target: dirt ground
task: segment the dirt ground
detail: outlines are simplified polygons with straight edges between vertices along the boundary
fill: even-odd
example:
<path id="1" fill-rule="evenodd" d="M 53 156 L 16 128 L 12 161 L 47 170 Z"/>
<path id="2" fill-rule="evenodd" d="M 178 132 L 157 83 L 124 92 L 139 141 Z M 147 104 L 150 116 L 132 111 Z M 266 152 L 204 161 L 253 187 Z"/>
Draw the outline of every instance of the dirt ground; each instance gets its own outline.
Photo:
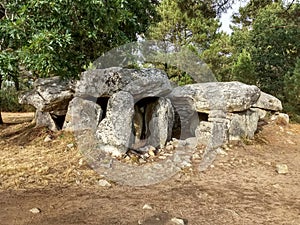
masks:
<path id="1" fill-rule="evenodd" d="M 293 124 L 282 126 L 270 123 L 262 127 L 256 136 L 255 141 L 246 140 L 242 143 L 227 149 L 225 155 L 220 155 L 209 169 L 201 173 L 194 171 L 182 171 L 171 179 L 156 185 L 145 187 L 131 187 L 112 184 L 111 188 L 98 186 L 98 181 L 102 177 L 91 170 L 77 150 L 72 134 L 60 132 L 54 133 L 42 128 L 34 128 L 34 124 L 30 123 L 33 113 L 21 114 L 3 113 L 5 125 L 0 126 L 0 225 L 43 224 L 63 225 L 68 224 L 98 224 L 109 225 L 114 224 L 135 225 L 139 224 L 152 225 L 176 224 L 170 221 L 174 217 L 183 219 L 186 224 L 194 225 L 255 224 L 273 224 L 300 225 L 300 124 Z M 285 164 L 289 167 L 286 175 L 276 173 L 276 164 Z M 29 211 L 33 208 L 37 208 L 41 211 L 36 214 Z M 153 208 L 147 210 L 142 207 L 147 203 Z M 44 141 L 46 137 L 51 140 Z"/>

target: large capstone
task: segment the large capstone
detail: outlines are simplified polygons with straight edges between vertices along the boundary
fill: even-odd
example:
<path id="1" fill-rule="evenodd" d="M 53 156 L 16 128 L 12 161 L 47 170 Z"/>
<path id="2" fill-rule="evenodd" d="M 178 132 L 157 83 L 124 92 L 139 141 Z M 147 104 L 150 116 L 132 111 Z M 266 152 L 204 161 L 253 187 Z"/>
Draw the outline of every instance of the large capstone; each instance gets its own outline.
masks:
<path id="1" fill-rule="evenodd" d="M 282 109 L 282 105 L 280 100 L 273 96 L 269 94 L 262 92 L 261 93 L 259 99 L 257 101 L 252 107 L 258 108 L 271 111 L 281 111 Z"/>
<path id="2" fill-rule="evenodd" d="M 91 96 L 97 98 L 103 96 L 111 96 L 115 93 L 121 91 L 125 91 L 129 93 L 134 97 L 135 101 L 148 97 L 157 97 L 164 96 L 170 93 L 172 89 L 171 85 L 165 72 L 157 69 L 143 69 L 139 70 L 131 69 L 125 69 L 117 67 L 112 68 L 91 70 L 82 73 L 80 81 L 77 82 L 76 87 L 76 96 L 81 97 Z"/>
<path id="3" fill-rule="evenodd" d="M 260 91 L 259 88 L 253 85 L 248 85 L 238 82 L 213 82 L 209 83 L 200 83 L 188 85 L 183 86 L 175 88 L 169 96 L 177 111 L 181 111 L 186 108 L 189 110 L 194 110 L 198 112 L 207 112 L 214 110 L 221 110 L 225 112 L 237 112 L 246 110 L 250 108 L 258 99 L 260 95 Z"/>
<path id="4" fill-rule="evenodd" d="M 33 106 L 39 111 L 52 113 L 56 115 L 65 115 L 67 111 L 68 105 L 73 97 L 74 93 L 74 88 L 71 80 L 63 80 L 58 77 L 51 77 L 53 78 L 41 79 L 37 79 L 34 83 L 34 89 L 31 91 L 24 94 L 19 97 L 19 104 L 28 104 Z"/>
<path id="5" fill-rule="evenodd" d="M 69 102 L 73 99 L 74 91 L 73 82 L 69 80 L 63 80 L 58 77 L 53 77 L 44 79 L 40 78 L 35 81 L 33 87 L 34 89 L 19 96 L 19 103 L 22 104 L 31 105 L 35 107 L 37 112 L 35 119 L 37 126 L 44 126 L 48 127 L 52 131 L 60 130 L 63 125 L 65 116 L 67 112 Z"/>

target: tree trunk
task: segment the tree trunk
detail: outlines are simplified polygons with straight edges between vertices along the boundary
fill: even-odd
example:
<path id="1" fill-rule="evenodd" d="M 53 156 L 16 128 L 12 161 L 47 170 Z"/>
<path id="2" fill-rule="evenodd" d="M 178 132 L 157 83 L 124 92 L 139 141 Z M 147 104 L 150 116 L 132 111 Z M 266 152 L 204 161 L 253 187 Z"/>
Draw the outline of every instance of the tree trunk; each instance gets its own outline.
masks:
<path id="1" fill-rule="evenodd" d="M 20 89 L 20 85 L 19 80 L 17 76 L 13 76 L 13 81 L 15 85 L 16 90 L 19 91 Z"/>
<path id="2" fill-rule="evenodd" d="M 0 112 L 0 125 L 3 124 L 3 120 L 1 114 L 1 110 Z"/>
<path id="3" fill-rule="evenodd" d="M 2 77 L 0 74 L 0 125 L 3 124 L 3 121 L 1 113 L 2 103 L 1 89 L 2 83 Z"/>

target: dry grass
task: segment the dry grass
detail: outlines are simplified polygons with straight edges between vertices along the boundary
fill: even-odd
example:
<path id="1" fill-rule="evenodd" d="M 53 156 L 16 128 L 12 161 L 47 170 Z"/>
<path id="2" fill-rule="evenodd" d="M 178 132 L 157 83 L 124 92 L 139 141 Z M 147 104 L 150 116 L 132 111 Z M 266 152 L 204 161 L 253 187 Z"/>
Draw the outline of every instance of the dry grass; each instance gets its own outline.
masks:
<path id="1" fill-rule="evenodd" d="M 61 132 L 53 133 L 45 128 L 34 128 L 34 124 L 30 122 L 26 122 L 21 124 L 15 124 L 3 125 L 0 129 L 0 189 L 16 189 L 43 188 L 49 186 L 53 186 L 86 185 L 90 186 L 96 184 L 100 177 L 85 163 L 81 155 L 77 149 L 73 135 L 71 133 Z M 52 141 L 44 142 L 45 136 L 51 136 Z M 68 147 L 69 144 L 73 144 L 73 147 Z M 8 120 L 4 113 L 4 119 Z"/>

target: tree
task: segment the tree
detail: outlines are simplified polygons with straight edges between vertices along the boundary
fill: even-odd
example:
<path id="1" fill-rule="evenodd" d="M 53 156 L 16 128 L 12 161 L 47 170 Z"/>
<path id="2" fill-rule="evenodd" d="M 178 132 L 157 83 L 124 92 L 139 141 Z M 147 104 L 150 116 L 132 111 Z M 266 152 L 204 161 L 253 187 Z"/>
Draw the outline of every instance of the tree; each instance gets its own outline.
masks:
<path id="1" fill-rule="evenodd" d="M 288 71 L 292 70 L 296 64 L 297 57 L 300 57 L 300 45 L 299 41 L 300 33 L 299 26 L 300 28 L 300 22 L 299 17 L 295 20 L 294 13 L 300 13 L 300 4 L 295 4 L 288 13 L 281 3 L 273 3 L 273 4 L 260 11 L 253 25 L 253 29 L 251 32 L 251 42 L 253 46 L 252 54 L 252 58 L 255 64 L 255 70 L 258 78 L 258 82 L 262 89 L 272 94 L 276 95 L 283 100 L 285 100 L 283 92 L 284 86 L 284 76 Z"/>
<path id="2" fill-rule="evenodd" d="M 285 103 L 289 101 L 290 96 L 286 94 L 287 87 L 285 86 L 288 84 L 286 76 L 293 80 L 289 74 L 293 73 L 297 60 L 300 56 L 300 45 L 299 41 L 300 35 L 300 3 L 284 4 L 283 1 L 264 1 L 265 5 L 249 13 L 244 15 L 252 15 L 251 19 L 245 21 L 241 19 L 241 26 L 234 28 L 234 32 L 232 38 L 235 49 L 234 55 L 235 61 L 235 66 L 232 71 L 238 76 L 241 81 L 253 83 L 254 79 L 257 85 L 264 91 L 276 96 Z M 294 102 L 290 102 L 289 110 L 293 104 L 296 108 L 298 103 Z"/>
<path id="3" fill-rule="evenodd" d="M 155 2 L 147 0 L 87 0 L 83 1 L 79 0 L 67 0 L 63 1 L 55 0 L 16 0 L 14 1 L 6 1 L 1 4 L 0 11 L 0 50 L 0 80 L 13 80 L 18 88 L 20 79 L 20 72 L 21 68 L 32 73 L 32 78 L 53 76 L 58 75 L 62 77 L 76 77 L 82 71 L 84 66 L 92 62 L 103 53 L 116 46 L 132 41 L 136 40 L 136 34 L 145 32 L 155 16 Z M 17 61 L 17 63 L 9 64 L 5 62 Z"/>
<path id="4" fill-rule="evenodd" d="M 214 37 L 219 26 L 218 22 L 215 18 L 215 14 L 213 15 L 209 14 L 204 16 L 203 9 L 204 7 L 206 9 L 201 1 L 196 1 L 190 0 L 186 1 L 178 0 L 163 0 L 158 7 L 157 10 L 160 17 L 160 21 L 158 23 L 151 26 L 148 32 L 148 37 L 152 39 L 170 42 L 178 46 L 185 46 L 193 44 L 197 44 L 202 49 L 208 48 L 210 42 Z"/>
<path id="5" fill-rule="evenodd" d="M 210 47 L 202 52 L 200 56 L 200 57 L 210 68 L 216 77 L 217 80 L 225 82 L 226 81 L 230 81 L 233 79 L 232 76 L 231 69 L 233 62 L 232 52 L 234 51 L 233 45 L 231 43 L 230 37 L 228 34 L 221 32 L 213 41 L 210 45 Z"/>
<path id="6" fill-rule="evenodd" d="M 292 118 L 298 122 L 300 122 L 300 114 L 299 116 L 300 108 L 300 59 L 298 59 L 296 63 L 296 65 L 293 71 L 286 74 L 284 78 L 284 92 L 286 101 L 285 106 L 291 113 L 292 114 Z"/>
<path id="7" fill-rule="evenodd" d="M 188 48 L 194 51 L 196 55 L 199 55 L 199 60 L 203 51 L 207 50 L 215 39 L 221 35 L 217 33 L 217 31 L 220 25 L 216 18 L 217 14 L 212 1 L 198 1 L 190 0 L 186 1 L 180 0 L 163 0 L 158 7 L 157 11 L 160 18 L 159 22 L 151 26 L 147 34 L 148 38 L 171 43 L 179 49 Z M 187 74 L 174 68 L 169 69 L 167 65 L 163 65 L 170 78 L 174 79 L 177 83 L 182 84 L 186 81 L 190 82 L 192 80 L 187 78 Z"/>
<path id="8" fill-rule="evenodd" d="M 251 54 L 245 49 L 244 49 L 241 51 L 243 52 L 238 55 L 237 61 L 232 67 L 232 72 L 234 81 L 235 80 L 241 81 L 248 84 L 252 84 L 256 85 L 257 80 L 255 72 L 255 68 L 251 58 Z"/>

